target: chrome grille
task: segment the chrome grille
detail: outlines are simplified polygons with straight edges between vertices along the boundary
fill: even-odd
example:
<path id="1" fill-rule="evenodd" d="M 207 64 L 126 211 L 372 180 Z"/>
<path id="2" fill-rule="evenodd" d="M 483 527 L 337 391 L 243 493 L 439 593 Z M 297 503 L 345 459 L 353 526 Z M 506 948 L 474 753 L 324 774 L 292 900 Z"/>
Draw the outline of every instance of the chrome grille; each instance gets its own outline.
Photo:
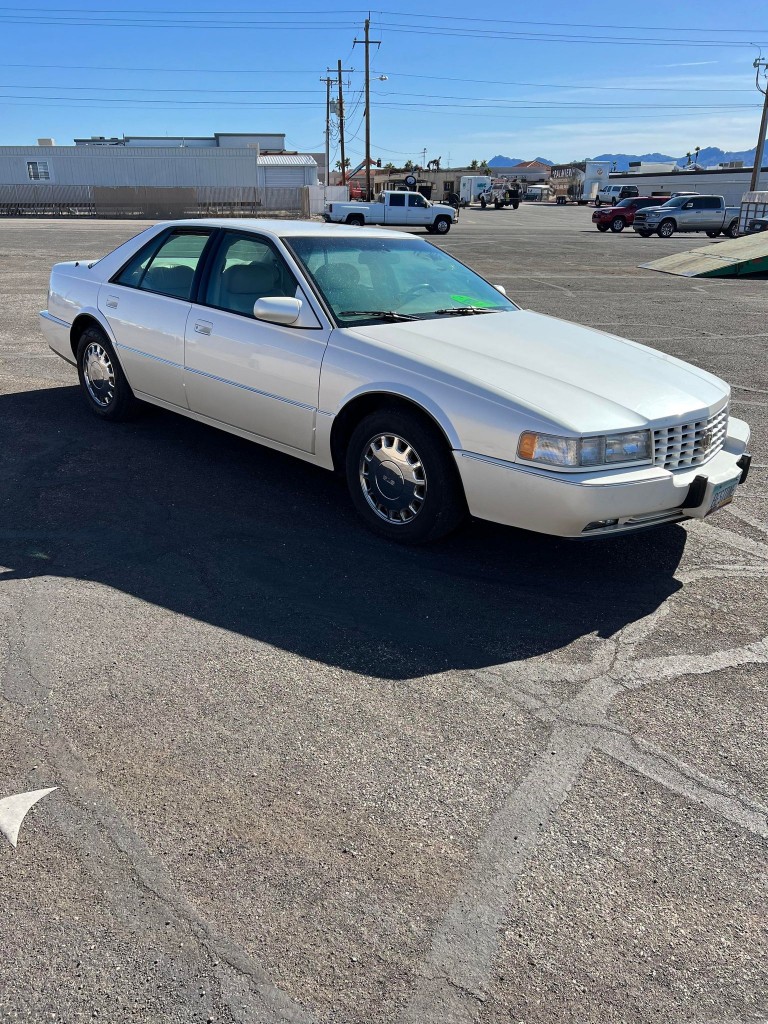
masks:
<path id="1" fill-rule="evenodd" d="M 722 447 L 726 436 L 729 410 L 727 405 L 707 419 L 701 419 L 654 430 L 654 464 L 670 470 L 675 470 L 700 465 L 716 454 Z"/>

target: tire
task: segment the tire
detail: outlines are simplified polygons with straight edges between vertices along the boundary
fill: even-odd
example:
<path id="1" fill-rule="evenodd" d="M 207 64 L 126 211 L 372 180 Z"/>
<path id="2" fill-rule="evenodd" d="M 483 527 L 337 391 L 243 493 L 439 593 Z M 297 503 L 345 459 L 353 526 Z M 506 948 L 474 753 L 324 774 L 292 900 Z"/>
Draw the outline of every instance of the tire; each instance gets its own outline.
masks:
<path id="1" fill-rule="evenodd" d="M 668 219 L 661 222 L 657 230 L 657 233 L 660 238 L 671 238 L 675 231 L 675 223 L 671 220 Z"/>
<path id="2" fill-rule="evenodd" d="M 441 235 L 445 235 L 450 231 L 451 225 L 451 221 L 447 216 L 442 216 L 437 218 L 432 226 L 433 232 Z"/>
<path id="3" fill-rule="evenodd" d="M 617 201 L 614 197 L 611 201 L 611 206 L 614 207 L 616 206 L 617 202 Z"/>
<path id="4" fill-rule="evenodd" d="M 643 238 L 648 238 L 652 236 L 653 231 L 643 230 L 638 230 L 636 233 Z"/>
<path id="5" fill-rule="evenodd" d="M 513 200 L 512 204 L 513 210 L 517 210 L 518 209 L 520 204 L 518 200 Z"/>
<path id="6" fill-rule="evenodd" d="M 730 238 L 734 239 L 738 237 L 739 232 L 738 225 L 738 220 L 734 219 L 729 225 L 724 233 Z"/>
<path id="7" fill-rule="evenodd" d="M 76 361 L 81 388 L 88 408 L 101 419 L 117 422 L 131 418 L 135 413 L 138 404 L 129 385 L 110 343 L 103 331 L 96 327 L 89 327 L 81 334 L 77 348 Z"/>
<path id="8" fill-rule="evenodd" d="M 346 475 L 353 506 L 369 528 L 380 535 L 404 544 L 421 544 L 439 539 L 458 527 L 468 513 L 459 477 L 447 443 L 437 427 L 416 411 L 394 407 L 379 409 L 365 417 L 354 430 L 349 441 L 346 457 Z"/>
<path id="9" fill-rule="evenodd" d="M 480 200 L 480 205 L 482 209 L 486 209 L 487 204 L 485 199 L 481 197 Z"/>
<path id="10" fill-rule="evenodd" d="M 426 225 L 426 229 L 427 233 L 431 234 L 435 234 L 435 229 L 433 225 Z"/>
<path id="11" fill-rule="evenodd" d="M 712 238 L 717 238 L 722 233 L 718 230 L 713 230 L 715 231 L 706 231 L 706 233 L 707 237 Z"/>
<path id="12" fill-rule="evenodd" d="M 498 210 L 502 209 L 504 203 L 496 201 L 494 203 L 494 210 Z"/>
<path id="13" fill-rule="evenodd" d="M 594 201 L 595 208 L 599 208 L 601 205 L 601 200 L 597 197 Z"/>
<path id="14" fill-rule="evenodd" d="M 610 228 L 612 232 L 618 233 L 624 230 L 625 224 L 624 220 L 621 217 L 617 216 L 610 222 Z"/>
<path id="15" fill-rule="evenodd" d="M 597 224 L 596 226 L 598 231 L 603 232 L 607 232 L 608 229 L 608 225 L 604 224 Z"/>
<path id="16" fill-rule="evenodd" d="M 365 222 L 363 215 L 357 214 L 350 214 L 346 220 L 346 224 L 353 226 L 364 226 Z"/>

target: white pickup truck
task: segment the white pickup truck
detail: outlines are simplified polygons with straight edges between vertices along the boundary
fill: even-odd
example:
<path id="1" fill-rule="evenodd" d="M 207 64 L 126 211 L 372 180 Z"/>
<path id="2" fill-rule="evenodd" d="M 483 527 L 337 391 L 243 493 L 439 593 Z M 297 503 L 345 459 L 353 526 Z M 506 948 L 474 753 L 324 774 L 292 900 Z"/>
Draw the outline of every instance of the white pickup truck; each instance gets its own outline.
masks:
<path id="1" fill-rule="evenodd" d="M 324 214 L 325 221 L 352 225 L 423 226 L 429 233 L 446 234 L 450 229 L 456 218 L 456 210 L 451 206 L 432 203 L 419 193 L 402 191 L 382 191 L 373 203 L 349 202 L 327 202 Z"/>

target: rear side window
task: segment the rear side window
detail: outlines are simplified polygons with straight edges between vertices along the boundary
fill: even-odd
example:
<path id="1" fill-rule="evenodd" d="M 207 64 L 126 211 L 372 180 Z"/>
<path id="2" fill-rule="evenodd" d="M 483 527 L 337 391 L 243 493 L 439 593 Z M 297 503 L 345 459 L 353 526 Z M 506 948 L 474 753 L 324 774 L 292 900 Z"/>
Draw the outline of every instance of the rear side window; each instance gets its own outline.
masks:
<path id="1" fill-rule="evenodd" d="M 390 195 L 389 199 L 389 203 L 390 207 L 405 207 L 405 194 L 401 193 L 402 194 L 394 194 Z"/>
<path id="2" fill-rule="evenodd" d="M 152 246 L 141 251 L 121 272 L 116 283 L 185 300 L 190 300 L 195 275 L 201 256 L 210 237 L 211 231 L 189 232 L 173 232 L 157 247 Z"/>

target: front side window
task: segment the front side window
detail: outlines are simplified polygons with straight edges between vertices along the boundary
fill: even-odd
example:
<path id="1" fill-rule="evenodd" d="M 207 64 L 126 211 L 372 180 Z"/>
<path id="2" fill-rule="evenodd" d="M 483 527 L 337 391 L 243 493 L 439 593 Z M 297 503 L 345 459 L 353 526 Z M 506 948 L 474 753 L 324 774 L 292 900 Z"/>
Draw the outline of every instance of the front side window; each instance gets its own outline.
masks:
<path id="1" fill-rule="evenodd" d="M 173 232 L 159 246 L 154 242 L 140 251 L 123 269 L 117 278 L 115 283 L 189 301 L 195 275 L 200 258 L 210 237 L 211 231 L 189 232 Z"/>
<path id="2" fill-rule="evenodd" d="M 215 255 L 204 299 L 204 304 L 231 312 L 252 317 L 255 301 L 267 297 L 292 297 L 296 295 L 297 284 L 286 264 L 274 249 L 265 241 L 256 237 L 227 232 Z"/>
<path id="3" fill-rule="evenodd" d="M 380 311 L 428 319 L 452 315 L 470 307 L 496 312 L 509 312 L 518 309 L 513 303 L 478 275 L 441 250 L 419 239 L 405 236 L 401 239 L 363 238 L 334 238 L 326 236 L 300 236 L 286 239 L 296 258 L 322 294 L 338 323 L 343 326 L 380 322 L 380 317 L 367 315 L 365 311 Z"/>
<path id="4" fill-rule="evenodd" d="M 49 163 L 48 161 L 27 161 L 27 167 L 28 179 L 35 181 L 49 181 L 51 177 Z"/>
<path id="5" fill-rule="evenodd" d="M 424 197 L 418 194 L 409 194 L 408 199 L 408 203 L 409 207 L 414 208 L 423 208 L 427 205 Z"/>

